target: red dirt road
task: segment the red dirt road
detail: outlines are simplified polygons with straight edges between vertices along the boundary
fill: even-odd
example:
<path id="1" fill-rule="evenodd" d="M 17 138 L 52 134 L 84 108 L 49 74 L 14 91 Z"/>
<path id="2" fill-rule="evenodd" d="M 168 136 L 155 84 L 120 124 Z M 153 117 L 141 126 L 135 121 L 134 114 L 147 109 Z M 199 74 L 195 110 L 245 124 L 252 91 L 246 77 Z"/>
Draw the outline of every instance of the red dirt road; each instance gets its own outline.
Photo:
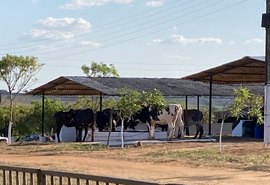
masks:
<path id="1" fill-rule="evenodd" d="M 32 155 L 0 154 L 0 160 L 1 164 L 11 164 L 50 169 L 70 171 L 74 172 L 87 173 L 95 175 L 101 175 L 132 179 L 151 181 L 163 183 L 185 184 L 198 185 L 212 185 L 239 184 L 243 185 L 247 184 L 270 185 L 270 173 L 245 170 L 232 169 L 201 167 L 193 167 L 185 165 L 181 165 L 178 161 L 176 164 L 172 163 L 164 164 L 158 164 L 147 162 L 137 162 L 115 159 L 105 159 L 95 158 L 96 154 L 91 157 L 91 155 L 79 156 L 73 154 L 55 155 Z"/>

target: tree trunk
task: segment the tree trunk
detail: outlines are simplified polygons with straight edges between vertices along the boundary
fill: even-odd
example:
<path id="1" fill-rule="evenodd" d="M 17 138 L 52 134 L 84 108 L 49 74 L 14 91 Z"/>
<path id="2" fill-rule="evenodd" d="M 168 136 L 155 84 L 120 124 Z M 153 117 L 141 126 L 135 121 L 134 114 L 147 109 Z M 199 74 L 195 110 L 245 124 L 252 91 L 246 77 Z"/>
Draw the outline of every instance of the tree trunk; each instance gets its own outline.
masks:
<path id="1" fill-rule="evenodd" d="M 13 119 L 13 105 L 12 92 L 9 93 L 10 103 L 9 109 L 10 113 L 10 118 L 8 130 L 8 144 L 12 144 L 12 133 Z"/>
<path id="2" fill-rule="evenodd" d="M 109 125 L 109 131 L 107 141 L 107 146 L 109 146 L 110 137 L 112 129 L 112 124 L 113 118 L 112 120 L 113 115 L 113 111 L 115 110 L 112 109 L 110 114 Z"/>
<path id="3" fill-rule="evenodd" d="M 223 127 L 224 123 L 225 119 L 226 118 L 222 119 L 220 130 L 219 139 L 219 152 L 223 151 L 222 150 L 222 141 Z"/>
<path id="4" fill-rule="evenodd" d="M 124 131 L 123 133 L 124 129 L 124 119 L 122 119 L 121 122 L 121 147 L 124 148 Z"/>

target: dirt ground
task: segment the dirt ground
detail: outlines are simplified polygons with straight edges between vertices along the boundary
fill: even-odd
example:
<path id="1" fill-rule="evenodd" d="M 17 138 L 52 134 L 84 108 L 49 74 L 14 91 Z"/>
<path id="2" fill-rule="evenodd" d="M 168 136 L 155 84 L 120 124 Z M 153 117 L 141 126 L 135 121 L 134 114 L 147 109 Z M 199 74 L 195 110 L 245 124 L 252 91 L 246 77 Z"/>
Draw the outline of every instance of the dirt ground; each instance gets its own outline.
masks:
<path id="1" fill-rule="evenodd" d="M 151 144 L 144 144 L 141 146 L 129 146 L 123 149 L 115 147 L 111 148 L 92 149 L 86 150 L 86 146 L 89 147 L 89 142 L 87 145 L 75 143 L 72 144 L 72 150 L 69 144 L 64 143 L 58 144 L 34 144 L 9 146 L 11 145 L 1 144 L 0 163 L 3 164 L 24 166 L 31 167 L 37 167 L 43 169 L 49 169 L 60 170 L 97 175 L 109 176 L 123 178 L 149 181 L 154 182 L 176 184 L 189 184 L 194 185 L 239 184 L 243 185 L 248 184 L 259 184 L 270 185 L 270 162 L 266 161 L 263 169 L 259 168 L 255 165 L 251 164 L 239 163 L 235 160 L 222 162 L 198 159 L 188 159 L 182 158 L 178 159 L 166 158 L 166 152 L 180 151 L 193 151 L 205 149 L 209 149 L 218 150 L 218 142 L 187 142 L 183 143 Z M 225 140 L 223 147 L 224 153 L 230 153 L 239 156 L 247 154 L 258 154 L 267 153 L 266 158 L 270 158 L 270 148 L 264 145 L 262 140 L 244 140 L 246 141 Z M 156 152 L 165 152 L 164 158 L 160 158 Z"/>

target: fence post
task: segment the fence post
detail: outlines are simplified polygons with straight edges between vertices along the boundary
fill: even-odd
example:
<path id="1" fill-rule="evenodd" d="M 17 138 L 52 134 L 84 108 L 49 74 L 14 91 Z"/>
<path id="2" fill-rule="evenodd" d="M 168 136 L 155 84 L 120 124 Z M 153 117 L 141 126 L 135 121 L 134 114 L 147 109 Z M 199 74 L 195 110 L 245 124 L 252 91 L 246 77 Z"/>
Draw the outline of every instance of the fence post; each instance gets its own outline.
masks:
<path id="1" fill-rule="evenodd" d="M 45 176 L 39 168 L 37 171 L 37 184 L 40 185 L 46 185 L 46 180 Z"/>

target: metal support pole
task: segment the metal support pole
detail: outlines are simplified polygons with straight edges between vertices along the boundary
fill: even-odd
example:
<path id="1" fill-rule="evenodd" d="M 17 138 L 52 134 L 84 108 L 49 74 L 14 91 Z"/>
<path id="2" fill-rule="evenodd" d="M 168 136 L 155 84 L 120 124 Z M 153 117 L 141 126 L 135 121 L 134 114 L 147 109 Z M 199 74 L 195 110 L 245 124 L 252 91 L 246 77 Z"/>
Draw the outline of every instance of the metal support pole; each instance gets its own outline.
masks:
<path id="1" fill-rule="evenodd" d="M 184 109 L 188 110 L 188 96 L 185 96 L 185 104 L 186 108 Z M 186 136 L 189 136 L 190 134 L 188 125 L 187 127 L 185 127 L 186 132 Z"/>
<path id="2" fill-rule="evenodd" d="M 200 96 L 198 94 L 197 99 L 197 110 L 201 109 L 200 108 Z"/>
<path id="3" fill-rule="evenodd" d="M 270 142 L 270 104 L 269 106 L 270 100 L 270 96 L 269 98 L 270 92 L 270 55 L 269 57 L 270 51 L 270 0 L 266 0 L 266 12 L 262 17 L 262 27 L 265 27 L 266 31 L 265 44 L 265 87 L 264 106 L 264 143 L 267 144 Z"/>
<path id="4" fill-rule="evenodd" d="M 209 131 L 208 135 L 211 136 L 211 124 L 212 110 L 212 75 L 210 75 L 210 79 L 209 84 L 210 82 L 209 95 Z"/>
<path id="5" fill-rule="evenodd" d="M 40 135 L 44 136 L 44 124 L 45 110 L 45 94 L 43 90 L 42 99 L 42 118 L 41 123 L 42 121 L 41 128 L 42 134 Z"/>
<path id="6" fill-rule="evenodd" d="M 185 96 L 185 108 L 187 111 L 188 107 L 188 96 Z"/>
<path id="7" fill-rule="evenodd" d="M 102 111 L 102 93 L 100 91 L 100 111 Z"/>

